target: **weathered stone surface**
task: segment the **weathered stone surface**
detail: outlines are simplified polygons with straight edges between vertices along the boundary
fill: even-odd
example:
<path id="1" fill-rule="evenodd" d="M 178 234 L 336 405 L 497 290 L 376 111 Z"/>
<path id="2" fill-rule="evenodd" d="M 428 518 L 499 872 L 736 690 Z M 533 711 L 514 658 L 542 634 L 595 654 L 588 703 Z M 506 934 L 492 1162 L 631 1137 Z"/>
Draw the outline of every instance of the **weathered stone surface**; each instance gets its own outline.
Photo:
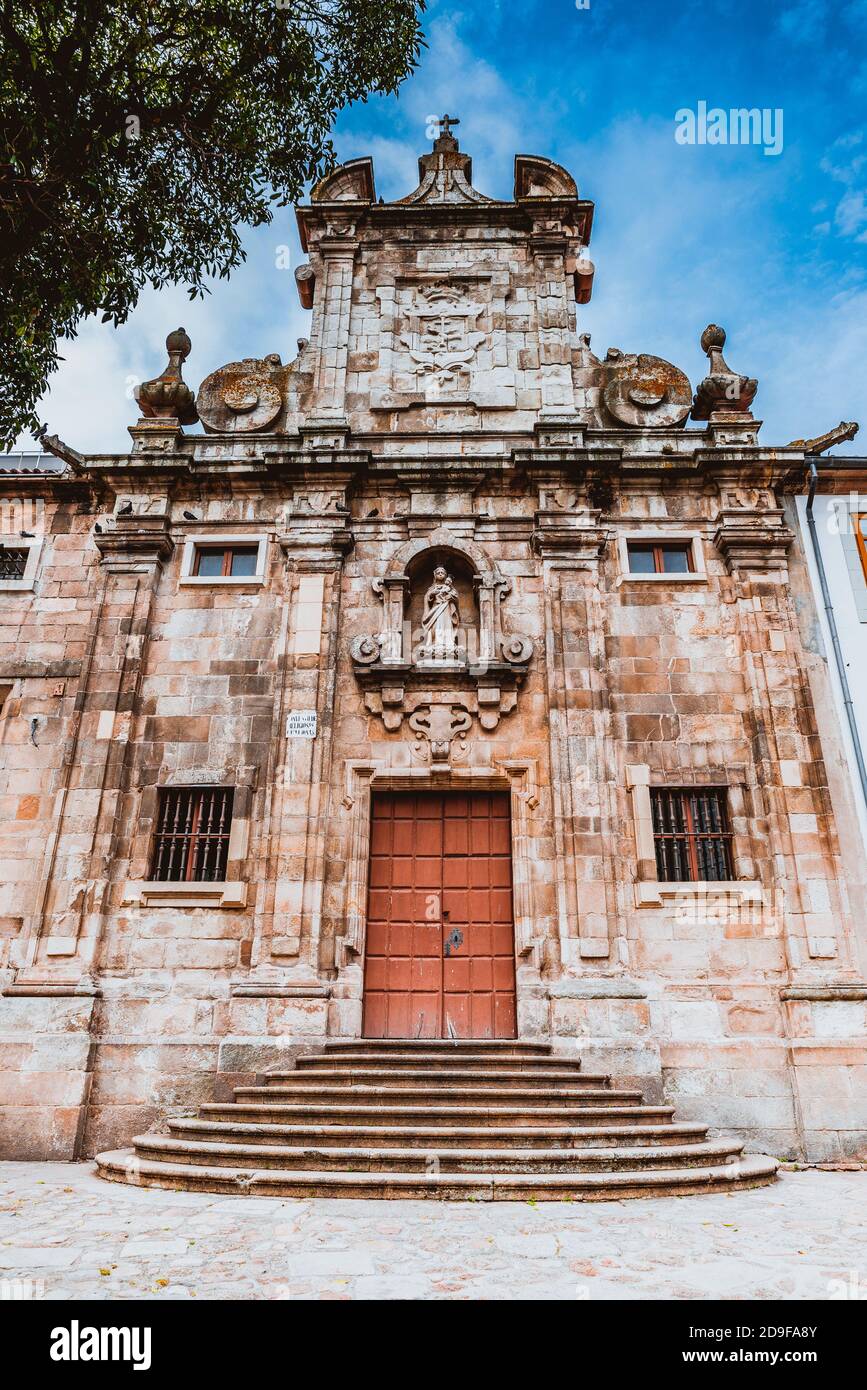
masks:
<path id="1" fill-rule="evenodd" d="M 860 1299 L 863 1295 L 867 1172 L 790 1172 L 769 1189 L 705 1195 L 699 1202 L 659 1196 L 640 1203 L 571 1204 L 396 1202 L 267 1199 L 138 1189 L 99 1182 L 90 1164 L 7 1164 L 0 1166 L 0 1247 L 3 1278 L 33 1280 L 35 1296 L 47 1299 L 309 1299 L 558 1300 L 572 1306 L 585 1300 L 725 1299 L 793 1301 L 792 1322 L 799 1300 Z"/>
<path id="2" fill-rule="evenodd" d="M 813 702 L 815 660 L 794 579 L 804 567 L 784 508 L 806 465 L 803 448 L 763 446 L 740 383 L 740 409 L 721 408 L 721 333 L 711 334 L 707 423 L 687 426 L 684 374 L 647 353 L 592 354 L 575 309 L 589 295 L 592 206 L 556 164 L 521 156 L 513 202 L 496 202 L 472 189 L 470 161 L 447 130 L 423 161 L 419 188 L 402 202 L 379 204 L 369 160 L 337 169 L 299 212 L 314 320 L 295 360 L 244 358 L 210 374 L 198 399 L 208 434 L 183 434 L 179 377 L 157 412 L 133 426 L 130 452 L 86 458 L 71 474 L 0 478 L 3 496 L 37 498 L 41 552 L 32 591 L 4 593 L 0 613 L 0 1029 L 6 1108 L 4 1153 L 66 1157 L 114 1145 L 270 1064 L 361 1031 L 371 789 L 495 787 L 511 796 L 518 1028 L 522 1039 L 552 1039 L 592 1065 L 776 1153 L 826 1158 L 861 1150 L 867 1125 L 863 1004 L 838 988 L 863 984 L 867 946 L 863 900 L 847 896 L 864 874 L 838 793 L 839 730 Z M 221 890 L 194 901 L 146 894 L 159 787 L 233 786 L 232 836 Z M 733 879 L 720 890 L 659 891 L 648 787 L 728 787 Z M 453 662 L 425 651 L 424 604 L 437 566 L 454 582 L 460 631 Z M 257 573 L 211 584 L 194 573 L 194 546 L 255 546 Z M 644 577 L 629 572 L 628 541 L 687 545 L 693 569 Z M 314 738 L 288 733 L 290 714 L 317 718 Z"/>

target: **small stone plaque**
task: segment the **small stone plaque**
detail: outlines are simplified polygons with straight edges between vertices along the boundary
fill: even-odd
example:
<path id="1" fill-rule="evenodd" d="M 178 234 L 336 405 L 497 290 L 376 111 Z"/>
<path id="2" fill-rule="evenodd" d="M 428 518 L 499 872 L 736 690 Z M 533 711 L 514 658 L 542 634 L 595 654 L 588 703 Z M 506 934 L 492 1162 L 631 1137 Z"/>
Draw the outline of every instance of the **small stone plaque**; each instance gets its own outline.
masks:
<path id="1" fill-rule="evenodd" d="M 310 710 L 293 710 L 288 714 L 286 728 L 287 737 L 296 737 L 314 739 L 317 734 L 317 712 Z"/>

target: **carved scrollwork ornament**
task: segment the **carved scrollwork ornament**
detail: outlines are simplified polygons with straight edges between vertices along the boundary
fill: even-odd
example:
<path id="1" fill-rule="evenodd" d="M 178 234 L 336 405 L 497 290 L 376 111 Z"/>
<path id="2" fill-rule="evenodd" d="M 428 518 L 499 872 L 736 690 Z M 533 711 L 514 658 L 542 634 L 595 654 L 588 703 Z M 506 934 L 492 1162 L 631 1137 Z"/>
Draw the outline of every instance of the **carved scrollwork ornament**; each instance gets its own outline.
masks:
<path id="1" fill-rule="evenodd" d="M 198 412 L 206 431 L 237 433 L 263 430 L 273 425 L 283 407 L 286 379 L 289 369 L 282 364 L 279 354 L 270 354 L 263 359 L 251 359 L 230 363 L 211 374 L 201 385 L 197 402 Z"/>
<path id="2" fill-rule="evenodd" d="M 381 638 L 367 635 L 360 635 L 352 640 L 350 647 L 350 654 L 353 661 L 360 665 L 369 665 L 379 661 L 381 653 Z"/>
<path id="3" fill-rule="evenodd" d="M 691 386 L 685 374 L 669 362 L 651 355 L 626 356 L 622 354 L 610 357 L 614 374 L 604 389 L 603 397 L 606 408 L 617 422 L 635 428 L 668 428 L 682 426 L 688 416 L 692 400 Z"/>
<path id="4" fill-rule="evenodd" d="M 503 658 L 506 662 L 516 665 L 527 665 L 533 653 L 533 643 L 529 637 L 519 634 L 513 634 L 503 638 L 501 644 L 501 650 Z"/>

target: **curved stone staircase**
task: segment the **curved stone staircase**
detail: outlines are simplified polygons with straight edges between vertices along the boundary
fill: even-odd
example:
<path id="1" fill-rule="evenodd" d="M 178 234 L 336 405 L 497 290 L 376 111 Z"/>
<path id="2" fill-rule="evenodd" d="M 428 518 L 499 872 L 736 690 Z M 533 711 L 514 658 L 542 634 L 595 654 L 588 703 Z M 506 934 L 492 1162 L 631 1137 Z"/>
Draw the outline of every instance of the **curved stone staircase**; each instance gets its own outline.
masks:
<path id="1" fill-rule="evenodd" d="M 672 1106 L 643 1104 L 640 1091 L 615 1088 L 608 1076 L 583 1073 L 579 1059 L 554 1055 L 549 1045 L 508 1041 L 362 1040 L 326 1043 L 322 1053 L 298 1057 L 295 1070 L 266 1073 L 256 1085 L 235 1088 L 235 1101 L 202 1105 L 198 1117 L 169 1119 L 161 1132 L 135 1138 L 134 1149 L 102 1153 L 95 1159 L 100 1176 L 141 1186 L 290 1197 L 445 1198 L 470 1200 L 591 1200 L 726 1190 L 763 1184 L 775 1179 L 777 1161 L 761 1155 L 743 1155 L 741 1142 L 707 1137 L 707 1126 L 674 1121 Z"/>

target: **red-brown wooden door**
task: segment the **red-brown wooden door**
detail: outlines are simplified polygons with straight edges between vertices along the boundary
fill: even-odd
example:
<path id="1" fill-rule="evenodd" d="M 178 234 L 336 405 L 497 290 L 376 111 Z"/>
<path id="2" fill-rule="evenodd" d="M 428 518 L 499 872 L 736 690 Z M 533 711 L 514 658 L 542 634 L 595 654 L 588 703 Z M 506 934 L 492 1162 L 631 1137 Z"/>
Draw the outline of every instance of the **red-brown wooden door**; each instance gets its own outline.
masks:
<path id="1" fill-rule="evenodd" d="M 369 1037 L 511 1038 L 516 1036 L 515 962 L 512 896 L 510 807 L 508 792 L 374 793 L 371 817 L 371 848 L 365 969 L 363 1035 Z"/>

